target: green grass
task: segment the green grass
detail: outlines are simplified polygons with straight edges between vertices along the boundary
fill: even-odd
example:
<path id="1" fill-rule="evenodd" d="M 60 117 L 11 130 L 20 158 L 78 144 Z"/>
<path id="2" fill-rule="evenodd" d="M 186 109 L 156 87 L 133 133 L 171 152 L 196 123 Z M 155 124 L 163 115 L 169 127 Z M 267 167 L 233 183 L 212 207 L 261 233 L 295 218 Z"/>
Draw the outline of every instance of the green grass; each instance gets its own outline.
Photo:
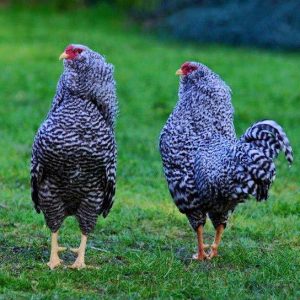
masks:
<path id="1" fill-rule="evenodd" d="M 200 46 L 183 42 L 161 41 L 138 30 L 119 13 L 107 7 L 100 7 L 96 9 L 62 13 L 4 11 L 0 12 L 0 188 L 0 299 L 128 299 L 148 298 L 235 299 L 300 299 L 299 233 L 300 229 L 299 164 L 299 123 L 300 117 L 299 54 L 279 53 L 214 46 Z M 239 135 L 254 121 L 264 118 L 273 118 L 285 128 L 295 151 L 295 164 L 290 170 L 281 156 L 278 162 L 277 178 L 267 202 L 257 203 L 253 200 L 239 206 L 232 217 L 220 247 L 221 256 L 212 261 L 200 263 L 191 261 L 191 256 L 196 249 L 196 238 L 185 217 L 178 212 L 169 195 L 163 175 L 158 149 L 158 139 L 160 130 L 177 99 L 178 79 L 174 74 L 179 65 L 186 60 L 195 60 L 203 62 L 219 73 L 232 88 L 236 127 Z M 115 204 L 108 219 L 99 219 L 95 231 L 89 238 L 86 259 L 87 265 L 95 266 L 78 272 L 63 267 L 51 272 L 45 265 L 49 257 L 50 235 L 42 216 L 35 213 L 30 199 L 29 176 L 30 153 L 34 135 L 49 108 L 62 67 L 57 57 L 70 42 L 86 44 L 105 55 L 115 66 L 120 109 L 117 128 L 118 155 L 118 180 Z M 62 227 L 60 237 L 61 244 L 70 247 L 78 246 L 80 235 L 79 227 L 73 218 L 68 218 Z M 209 221 L 205 231 L 207 243 L 213 240 L 214 231 Z M 68 252 L 61 254 L 66 266 L 73 262 L 74 256 Z"/>

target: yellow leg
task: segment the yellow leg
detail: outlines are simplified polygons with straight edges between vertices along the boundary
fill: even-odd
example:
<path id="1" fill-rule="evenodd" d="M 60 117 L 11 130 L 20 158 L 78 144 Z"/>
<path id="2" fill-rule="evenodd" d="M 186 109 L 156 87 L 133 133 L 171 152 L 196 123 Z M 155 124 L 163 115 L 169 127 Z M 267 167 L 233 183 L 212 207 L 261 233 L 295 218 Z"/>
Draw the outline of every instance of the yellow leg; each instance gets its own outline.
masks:
<path id="1" fill-rule="evenodd" d="M 61 264 L 62 260 L 61 261 L 58 255 L 58 252 L 66 250 L 66 247 L 60 247 L 59 248 L 57 239 L 58 237 L 58 232 L 56 232 L 51 234 L 51 249 L 50 260 L 47 264 L 51 270 L 57 267 Z"/>
<path id="2" fill-rule="evenodd" d="M 221 241 L 222 236 L 224 229 L 224 225 L 222 224 L 217 226 L 215 238 L 214 242 L 211 246 L 211 251 L 209 255 L 208 259 L 212 259 L 214 257 L 218 255 L 218 247 Z"/>
<path id="3" fill-rule="evenodd" d="M 81 236 L 81 242 L 79 248 L 73 248 L 70 250 L 78 255 L 76 260 L 71 267 L 72 268 L 77 269 L 81 269 L 86 267 L 85 262 L 85 252 L 86 248 L 87 236 L 83 234 Z"/>
<path id="4" fill-rule="evenodd" d="M 198 253 L 197 253 L 193 255 L 193 259 L 198 260 L 203 260 L 208 258 L 207 253 L 206 255 L 205 250 L 208 246 L 209 245 L 204 244 L 203 239 L 203 227 L 204 226 L 200 225 L 197 230 L 198 248 Z"/>

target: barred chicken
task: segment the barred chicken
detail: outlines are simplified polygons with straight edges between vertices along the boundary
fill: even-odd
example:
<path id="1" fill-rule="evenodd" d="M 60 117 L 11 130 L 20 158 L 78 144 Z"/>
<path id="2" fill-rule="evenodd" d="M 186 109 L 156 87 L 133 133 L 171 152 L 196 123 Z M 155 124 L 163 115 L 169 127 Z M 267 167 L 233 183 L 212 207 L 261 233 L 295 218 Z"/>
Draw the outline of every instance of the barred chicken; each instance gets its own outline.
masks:
<path id="1" fill-rule="evenodd" d="M 113 75 L 114 67 L 105 61 L 104 57 L 83 45 L 72 44 L 67 47 L 60 57 L 64 62 L 64 71 L 59 80 L 56 93 L 49 113 L 37 132 L 32 149 L 31 174 L 32 199 L 37 213 L 43 212 L 46 223 L 52 232 L 50 260 L 48 266 L 52 269 L 62 264 L 57 252 L 66 249 L 58 246 L 58 231 L 66 217 L 73 215 L 78 220 L 82 235 L 79 249 L 70 249 L 78 255 L 72 267 L 79 269 L 85 267 L 85 255 L 87 236 L 94 228 L 99 215 L 106 217 L 111 209 L 115 192 L 116 170 L 116 147 L 114 127 L 117 110 L 117 104 L 115 83 Z"/>
<path id="2" fill-rule="evenodd" d="M 231 101 L 231 90 L 222 79 L 205 65 L 195 62 L 185 62 L 176 73 L 181 76 L 179 88 L 179 99 L 173 111 L 162 130 L 160 138 L 160 150 L 165 175 L 170 192 L 179 211 L 186 215 L 193 229 L 197 232 L 198 250 L 193 258 L 199 260 L 210 259 L 217 256 L 222 234 L 226 226 L 229 216 L 238 204 L 253 195 L 259 201 L 267 199 L 269 190 L 275 178 L 275 168 L 274 161 L 281 150 L 290 165 L 293 160 L 293 153 L 288 139 L 284 131 L 275 121 L 269 120 L 260 121 L 254 124 L 238 139 L 235 132 L 233 121 L 233 109 Z M 215 239 L 209 252 L 205 251 L 209 246 L 204 243 L 203 236 L 203 229 L 208 214 L 216 231 Z"/>

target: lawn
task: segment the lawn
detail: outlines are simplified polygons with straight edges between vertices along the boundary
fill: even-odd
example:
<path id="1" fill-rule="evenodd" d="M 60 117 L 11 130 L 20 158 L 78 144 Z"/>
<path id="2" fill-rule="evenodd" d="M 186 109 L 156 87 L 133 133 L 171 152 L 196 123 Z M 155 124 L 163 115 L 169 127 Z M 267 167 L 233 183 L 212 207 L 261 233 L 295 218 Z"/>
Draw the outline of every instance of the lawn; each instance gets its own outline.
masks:
<path id="1" fill-rule="evenodd" d="M 241 299 L 300 299 L 300 264 L 299 253 L 300 209 L 299 180 L 300 116 L 299 53 L 283 53 L 215 46 L 207 46 L 161 40 L 141 31 L 120 13 L 103 6 L 98 8 L 62 13 L 41 11 L 0 11 L 0 63 L 1 67 L 0 84 L 0 299 L 136 299 L 140 298 Z M 158 149 L 158 139 L 161 128 L 177 100 L 178 78 L 173 74 L 185 60 L 201 61 L 219 73 L 232 88 L 236 127 L 239 135 L 253 122 L 265 118 L 273 118 L 285 128 L 294 149 L 295 163 L 290 170 L 282 156 L 277 161 L 277 178 L 268 201 L 259 204 L 252 200 L 238 207 L 231 219 L 220 247 L 220 256 L 214 260 L 200 263 L 190 260 L 196 249 L 196 238 L 185 216 L 181 215 L 171 200 L 163 175 Z M 91 267 L 76 272 L 64 266 L 51 272 L 46 265 L 49 257 L 50 235 L 42 216 L 35 213 L 30 199 L 29 170 L 32 141 L 36 131 L 48 111 L 62 67 L 57 57 L 70 42 L 85 44 L 105 55 L 115 66 L 120 111 L 117 124 L 118 160 L 118 178 L 115 204 L 107 219 L 99 218 L 95 231 L 88 240 L 86 263 Z M 78 246 L 80 239 L 79 227 L 73 218 L 67 218 L 60 232 L 60 243 L 68 247 Z M 214 232 L 209 221 L 205 228 L 206 241 L 212 243 Z M 76 257 L 68 251 L 62 254 L 65 266 L 70 265 Z"/>

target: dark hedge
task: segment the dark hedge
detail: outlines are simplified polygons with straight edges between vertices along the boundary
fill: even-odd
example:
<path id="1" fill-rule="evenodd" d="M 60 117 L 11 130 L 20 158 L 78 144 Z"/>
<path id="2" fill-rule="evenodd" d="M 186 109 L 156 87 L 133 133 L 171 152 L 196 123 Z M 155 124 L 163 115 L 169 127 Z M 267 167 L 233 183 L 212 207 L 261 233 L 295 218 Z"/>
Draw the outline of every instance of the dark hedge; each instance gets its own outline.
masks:
<path id="1" fill-rule="evenodd" d="M 186 1 L 190 3 L 184 8 L 177 10 L 173 8 L 173 12 L 168 8 L 171 13 L 165 15 L 160 22 L 161 27 L 168 30 L 176 38 L 192 40 L 203 42 L 223 43 L 237 45 L 253 45 L 262 47 L 292 49 L 300 49 L 300 0 L 280 1 L 269 0 L 261 1 L 257 0 L 247 1 L 235 1 L 230 1 Z M 164 10 L 157 9 L 157 15 L 163 16 Z M 217 4 L 211 5 L 212 2 Z"/>

